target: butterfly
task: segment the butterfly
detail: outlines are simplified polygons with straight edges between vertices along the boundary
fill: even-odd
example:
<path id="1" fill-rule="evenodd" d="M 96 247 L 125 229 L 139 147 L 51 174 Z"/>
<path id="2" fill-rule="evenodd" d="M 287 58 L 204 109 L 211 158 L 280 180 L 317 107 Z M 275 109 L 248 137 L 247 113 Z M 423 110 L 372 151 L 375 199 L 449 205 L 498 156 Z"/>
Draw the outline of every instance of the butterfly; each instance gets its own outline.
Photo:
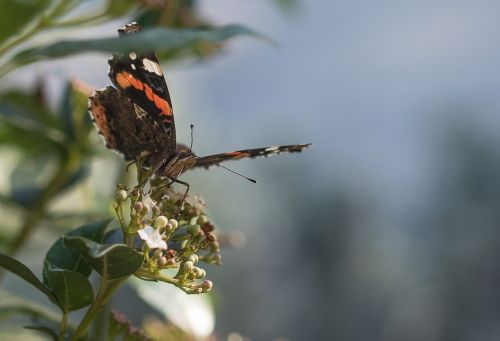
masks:
<path id="1" fill-rule="evenodd" d="M 297 144 L 240 150 L 201 157 L 196 156 L 188 146 L 177 143 L 172 103 L 162 68 L 153 52 L 139 53 L 131 51 L 127 54 L 121 53 L 114 54 L 108 61 L 109 67 L 109 77 L 115 87 L 109 86 L 103 89 L 95 91 L 89 99 L 89 112 L 98 132 L 103 138 L 107 147 L 115 150 L 122 154 L 126 160 L 137 160 L 144 155 L 148 155 L 147 160 L 147 165 L 153 168 L 156 174 L 186 185 L 189 189 L 189 184 L 176 179 L 185 171 L 196 168 L 208 168 L 226 161 L 272 155 L 272 154 L 300 152 L 312 144 Z M 133 22 L 118 30 L 119 36 L 124 36 L 136 33 L 142 29 L 137 23 Z"/>

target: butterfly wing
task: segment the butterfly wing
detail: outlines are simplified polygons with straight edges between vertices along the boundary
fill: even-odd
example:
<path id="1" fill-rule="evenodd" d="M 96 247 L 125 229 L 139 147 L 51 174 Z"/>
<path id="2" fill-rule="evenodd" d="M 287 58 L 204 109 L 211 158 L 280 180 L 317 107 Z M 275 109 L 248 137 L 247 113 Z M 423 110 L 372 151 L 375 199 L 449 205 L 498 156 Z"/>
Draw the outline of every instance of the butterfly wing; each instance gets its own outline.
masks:
<path id="1" fill-rule="evenodd" d="M 114 54 L 112 58 L 108 61 L 110 67 L 109 76 L 114 85 L 127 96 L 129 100 L 144 110 L 145 113 L 158 122 L 164 128 L 160 135 L 162 136 L 159 144 L 150 146 L 151 151 L 161 151 L 166 155 L 174 153 L 176 148 L 176 136 L 173 112 L 170 96 L 163 72 L 154 53 L 152 52 L 137 54 L 132 51 L 127 54 Z M 118 30 L 120 36 L 124 36 L 138 32 L 142 29 L 137 23 L 132 23 Z"/>
<path id="2" fill-rule="evenodd" d="M 150 152 L 151 146 L 160 144 L 164 141 L 161 134 L 164 129 L 164 127 L 145 113 L 143 109 L 133 103 L 122 92 L 110 86 L 101 90 L 97 90 L 89 99 L 89 111 L 96 127 L 99 133 L 103 138 L 107 147 L 115 150 L 124 156 L 126 160 L 135 160 L 144 152 Z"/>
<path id="3" fill-rule="evenodd" d="M 274 146 L 270 147 L 251 149 L 242 150 L 226 153 L 217 154 L 203 157 L 197 157 L 195 163 L 191 168 L 195 168 L 202 167 L 207 168 L 214 165 L 217 165 L 222 162 L 232 160 L 238 160 L 244 158 L 267 157 L 271 155 L 283 153 L 296 153 L 301 152 L 312 144 L 296 144 L 294 145 Z"/>

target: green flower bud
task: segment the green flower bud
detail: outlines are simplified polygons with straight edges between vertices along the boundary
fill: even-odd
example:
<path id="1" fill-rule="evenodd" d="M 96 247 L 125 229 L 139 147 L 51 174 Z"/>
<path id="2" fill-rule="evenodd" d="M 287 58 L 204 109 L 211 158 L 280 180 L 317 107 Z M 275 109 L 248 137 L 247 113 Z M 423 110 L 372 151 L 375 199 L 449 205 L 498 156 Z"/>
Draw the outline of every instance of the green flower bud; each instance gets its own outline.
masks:
<path id="1" fill-rule="evenodd" d="M 124 190 L 122 189 L 118 191 L 116 195 L 116 200 L 120 202 L 122 202 L 126 200 L 128 196 L 127 192 Z"/>
<path id="2" fill-rule="evenodd" d="M 192 225 L 190 226 L 189 226 L 187 230 L 190 234 L 194 235 L 198 235 L 201 231 L 201 227 L 198 225 Z"/>
<path id="3" fill-rule="evenodd" d="M 193 267 L 194 267 L 193 262 L 189 261 L 187 261 L 182 264 L 182 270 L 184 273 L 188 273 L 192 271 Z"/>
<path id="4" fill-rule="evenodd" d="M 150 212 L 151 208 L 149 204 L 147 203 L 142 203 L 143 205 L 143 209 L 142 207 L 141 213 L 146 214 Z"/>
<path id="5" fill-rule="evenodd" d="M 197 223 L 200 225 L 204 225 L 207 221 L 208 223 L 208 219 L 206 215 L 200 215 L 198 219 L 197 218 Z"/>
<path id="6" fill-rule="evenodd" d="M 165 216 L 161 215 L 155 219 L 153 226 L 156 228 L 160 228 L 161 229 L 166 227 L 168 223 L 168 219 Z"/>
<path id="7" fill-rule="evenodd" d="M 166 257 L 160 257 L 158 261 L 158 263 L 160 266 L 164 266 L 167 265 L 168 261 Z"/>
<path id="8" fill-rule="evenodd" d="M 199 259 L 198 255 L 194 254 L 192 254 L 188 256 L 188 260 L 194 263 L 196 263 L 200 260 Z"/>
<path id="9" fill-rule="evenodd" d="M 188 243 L 188 240 L 186 239 L 182 241 L 180 245 L 181 250 L 182 249 L 185 249 Z"/>
<path id="10" fill-rule="evenodd" d="M 130 195 L 133 200 L 137 200 L 139 197 L 140 194 L 139 191 L 140 190 L 134 189 L 131 193 Z"/>
<path id="11" fill-rule="evenodd" d="M 206 277 L 206 271 L 203 269 L 198 267 L 194 267 L 192 271 L 196 279 L 202 279 Z"/>
<path id="12" fill-rule="evenodd" d="M 198 218 L 199 217 L 195 216 L 191 218 L 189 224 L 190 225 L 196 225 L 198 220 Z"/>
<path id="13" fill-rule="evenodd" d="M 177 229 L 178 225 L 178 221 L 175 219 L 171 219 L 167 222 L 172 225 L 173 230 Z"/>

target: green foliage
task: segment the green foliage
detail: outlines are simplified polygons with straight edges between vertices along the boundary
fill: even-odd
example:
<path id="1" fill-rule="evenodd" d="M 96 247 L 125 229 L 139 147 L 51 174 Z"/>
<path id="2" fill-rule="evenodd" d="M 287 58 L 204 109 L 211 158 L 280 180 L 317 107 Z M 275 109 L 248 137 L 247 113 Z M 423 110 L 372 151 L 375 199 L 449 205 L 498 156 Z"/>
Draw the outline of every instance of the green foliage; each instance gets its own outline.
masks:
<path id="1" fill-rule="evenodd" d="M 130 275 L 137 271 L 142 264 L 144 256 L 139 253 L 129 246 L 122 244 L 113 244 L 107 245 L 97 243 L 89 239 L 82 237 L 73 237 L 68 236 L 64 237 L 64 245 L 78 249 L 89 265 L 96 271 L 104 277 L 111 279 L 116 279 Z"/>
<path id="2" fill-rule="evenodd" d="M 65 311 L 69 312 L 80 309 L 90 304 L 93 300 L 93 290 L 91 285 L 85 276 L 75 271 L 59 269 L 50 265 L 46 262 L 44 268 L 44 276 L 45 282 L 51 289 L 58 299 L 58 300 Z"/>
<path id="3" fill-rule="evenodd" d="M 10 0 L 8 5 L 4 3 L 0 12 L 0 42 L 3 42 L 17 35 L 36 19 L 40 17 L 40 14 L 44 12 L 49 6 L 51 2 L 50 0 L 34 0 L 30 1 L 22 0 Z"/>
<path id="4" fill-rule="evenodd" d="M 127 52 L 133 50 L 137 52 L 142 52 L 154 49 L 160 58 L 165 51 L 172 55 L 172 52 L 180 53 L 182 50 L 201 42 L 220 43 L 237 35 L 247 34 L 248 35 L 259 36 L 257 33 L 241 25 L 229 25 L 218 28 L 199 30 L 186 29 L 182 30 L 176 30 L 161 28 L 146 29 L 136 34 L 124 37 L 102 38 L 82 40 L 64 41 L 59 42 L 45 46 L 34 47 L 18 52 L 11 60 L 7 67 L 10 68 L 19 66 L 50 58 L 58 58 L 84 52 L 94 51 L 107 52 Z"/>
<path id="5" fill-rule="evenodd" d="M 50 264 L 51 267 L 56 267 L 60 269 L 75 271 L 86 277 L 90 275 L 92 269 L 85 260 L 85 258 L 77 249 L 64 246 L 64 236 L 62 236 L 54 243 L 47 253 L 45 260 L 45 264 Z M 107 219 L 86 224 L 75 229 L 65 234 L 65 236 L 76 237 L 83 237 L 96 242 L 101 242 L 105 232 L 108 227 L 111 220 Z M 45 277 L 45 266 L 44 268 L 44 279 Z"/>
<path id="6" fill-rule="evenodd" d="M 1 267 L 18 276 L 26 281 L 36 288 L 44 294 L 54 303 L 62 308 L 58 299 L 56 295 L 44 284 L 35 276 L 31 270 L 22 263 L 15 259 L 6 255 L 0 253 L 0 267 Z"/>

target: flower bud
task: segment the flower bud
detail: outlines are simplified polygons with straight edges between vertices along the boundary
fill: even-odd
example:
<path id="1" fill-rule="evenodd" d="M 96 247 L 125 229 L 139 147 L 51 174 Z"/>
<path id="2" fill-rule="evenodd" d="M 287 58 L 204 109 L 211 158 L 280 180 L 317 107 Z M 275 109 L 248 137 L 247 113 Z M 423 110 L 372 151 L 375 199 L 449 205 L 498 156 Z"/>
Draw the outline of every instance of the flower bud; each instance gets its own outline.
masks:
<path id="1" fill-rule="evenodd" d="M 156 204 L 154 207 L 153 205 L 152 211 L 154 216 L 156 216 L 160 214 L 161 213 L 160 209 Z"/>
<path id="2" fill-rule="evenodd" d="M 116 195 L 116 200 L 120 202 L 122 202 L 126 200 L 128 196 L 127 192 L 124 190 L 122 189 L 118 191 Z"/>
<path id="3" fill-rule="evenodd" d="M 198 220 L 198 218 L 199 217 L 195 216 L 191 218 L 189 224 L 190 225 L 196 225 Z"/>
<path id="4" fill-rule="evenodd" d="M 158 261 L 158 263 L 160 266 L 164 266 L 167 265 L 168 261 L 166 257 L 160 257 Z"/>
<path id="5" fill-rule="evenodd" d="M 143 207 L 141 211 L 141 213 L 146 214 L 150 212 L 151 208 L 149 204 L 147 203 L 143 203 Z"/>
<path id="6" fill-rule="evenodd" d="M 202 228 L 198 225 L 192 225 L 187 228 L 189 229 L 187 229 L 190 234 L 194 235 L 198 235 L 200 233 L 201 229 Z"/>
<path id="7" fill-rule="evenodd" d="M 188 273 L 192 271 L 193 267 L 194 267 L 193 262 L 189 261 L 187 261 L 182 264 L 182 270 L 184 273 Z"/>
<path id="8" fill-rule="evenodd" d="M 208 219 L 206 215 L 200 215 L 197 220 L 197 223 L 200 225 L 204 225 L 207 221 L 208 223 Z"/>
<path id="9" fill-rule="evenodd" d="M 161 215 L 154 220 L 154 222 L 153 226 L 160 229 L 165 228 L 168 223 L 168 219 L 165 216 Z M 157 207 L 156 205 L 155 207 Z"/>
<path id="10" fill-rule="evenodd" d="M 134 205 L 134 210 L 137 212 L 141 212 L 143 208 L 144 204 L 143 206 L 142 202 L 136 202 Z"/>
<path id="11" fill-rule="evenodd" d="M 137 200 L 139 197 L 140 194 L 139 191 L 140 190 L 134 189 L 131 193 L 130 195 L 133 200 Z"/>
<path id="12" fill-rule="evenodd" d="M 175 259 L 173 258 L 169 258 L 171 259 L 168 259 L 166 264 L 170 266 L 174 266 L 176 263 Z"/>
<path id="13" fill-rule="evenodd" d="M 209 280 L 204 280 L 202 284 L 202 288 L 203 288 L 205 292 L 207 292 L 211 290 L 213 286 L 213 282 Z"/>
<path id="14" fill-rule="evenodd" d="M 187 259 L 192 262 L 195 263 L 197 263 L 199 259 L 198 255 L 194 254 L 190 254 L 192 255 L 189 255 Z"/>
<path id="15" fill-rule="evenodd" d="M 178 225 L 178 221 L 175 219 L 171 219 L 167 222 L 172 225 L 173 230 L 177 229 Z"/>
<path id="16" fill-rule="evenodd" d="M 162 250 L 160 249 L 155 249 L 153 252 L 153 257 L 158 258 L 162 256 Z"/>

